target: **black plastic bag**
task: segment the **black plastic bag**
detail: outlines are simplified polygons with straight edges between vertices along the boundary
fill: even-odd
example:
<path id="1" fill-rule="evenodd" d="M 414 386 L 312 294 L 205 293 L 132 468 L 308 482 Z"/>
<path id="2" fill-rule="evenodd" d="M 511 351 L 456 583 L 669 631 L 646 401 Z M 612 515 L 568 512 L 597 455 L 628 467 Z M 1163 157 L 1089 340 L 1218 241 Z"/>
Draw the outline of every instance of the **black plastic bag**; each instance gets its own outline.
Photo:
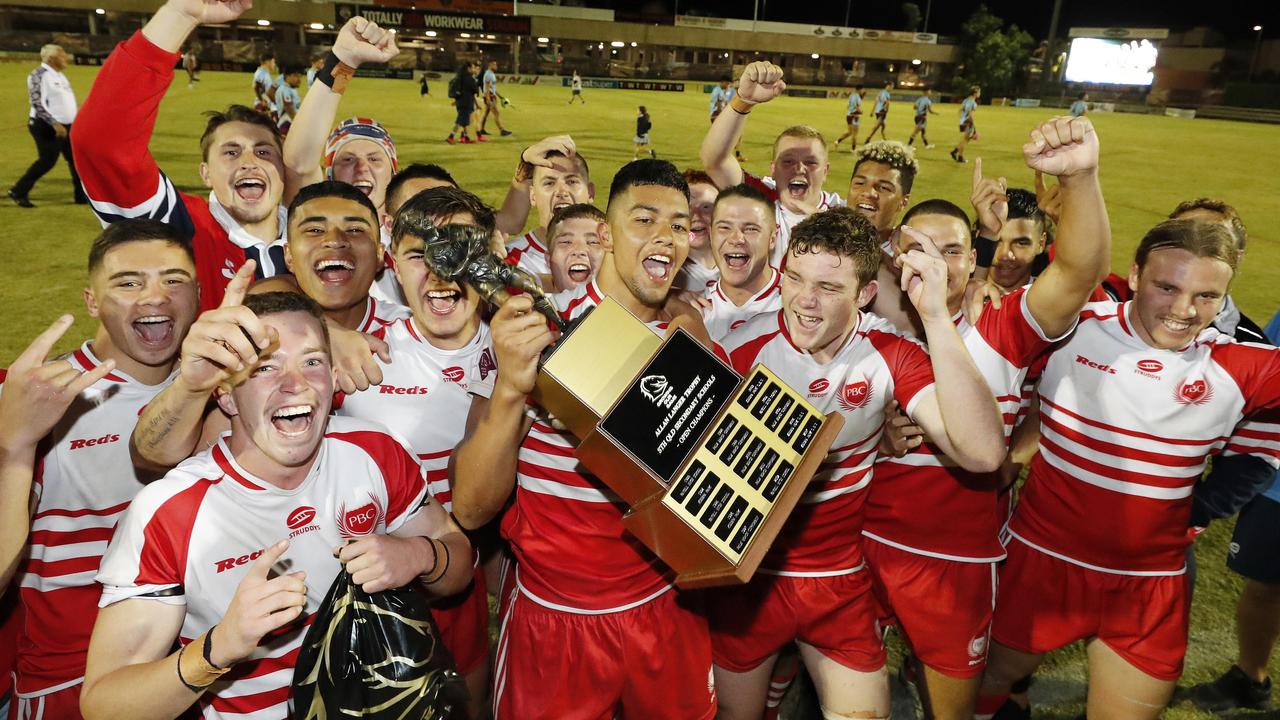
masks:
<path id="1" fill-rule="evenodd" d="M 360 717 L 372 720 L 452 720 L 463 716 L 468 692 L 448 650 L 443 646 L 425 595 L 412 585 L 370 594 L 351 582 L 350 574 L 342 570 L 338 574 L 305 637 L 298 655 L 292 687 L 291 716 L 294 720 L 323 720 L 333 718 Z"/>

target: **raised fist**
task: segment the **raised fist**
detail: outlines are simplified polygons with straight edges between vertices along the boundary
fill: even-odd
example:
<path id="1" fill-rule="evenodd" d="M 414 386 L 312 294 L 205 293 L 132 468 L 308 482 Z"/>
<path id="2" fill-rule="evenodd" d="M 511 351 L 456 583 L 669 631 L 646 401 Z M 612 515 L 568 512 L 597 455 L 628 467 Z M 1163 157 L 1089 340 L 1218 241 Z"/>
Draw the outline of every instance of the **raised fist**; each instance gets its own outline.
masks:
<path id="1" fill-rule="evenodd" d="M 165 5 L 201 25 L 227 23 L 237 19 L 252 6 L 252 0 L 169 0 Z"/>
<path id="2" fill-rule="evenodd" d="M 1023 155 L 1028 167 L 1048 175 L 1061 177 L 1097 171 L 1099 159 L 1099 141 L 1090 121 L 1087 117 L 1054 117 L 1032 131 L 1030 141 L 1023 145 Z"/>
<path id="3" fill-rule="evenodd" d="M 334 54 L 346 65 L 355 68 L 367 63 L 385 63 L 397 55 L 399 51 L 393 33 L 362 17 L 356 16 L 348 20 L 340 30 L 333 47 Z"/>
<path id="4" fill-rule="evenodd" d="M 754 104 L 767 102 L 782 94 L 786 88 L 782 68 L 769 62 L 757 61 L 748 65 L 739 80 L 737 95 L 745 101 Z"/>

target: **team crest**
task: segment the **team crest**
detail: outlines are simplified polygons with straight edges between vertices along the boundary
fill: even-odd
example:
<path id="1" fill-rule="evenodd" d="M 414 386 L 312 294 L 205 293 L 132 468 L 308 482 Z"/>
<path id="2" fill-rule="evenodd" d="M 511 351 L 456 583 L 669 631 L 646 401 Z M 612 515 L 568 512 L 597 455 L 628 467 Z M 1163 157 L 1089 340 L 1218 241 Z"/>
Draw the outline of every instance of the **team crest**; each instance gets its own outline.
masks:
<path id="1" fill-rule="evenodd" d="M 372 493 L 368 493 L 369 503 L 355 509 L 348 511 L 345 501 L 339 504 L 337 512 L 338 525 L 341 533 L 344 537 L 362 536 L 372 534 L 384 517 L 384 508 L 382 502 Z"/>
<path id="2" fill-rule="evenodd" d="M 860 381 L 846 384 L 842 389 L 837 400 L 839 404 L 843 409 L 851 411 L 860 409 L 866 406 L 872 397 L 873 391 L 868 381 L 864 379 Z"/>
<path id="3" fill-rule="evenodd" d="M 461 383 L 465 376 L 465 372 L 463 368 L 458 366 L 451 366 L 443 370 L 442 373 L 443 378 L 446 382 Z"/>
<path id="4" fill-rule="evenodd" d="M 1175 392 L 1175 401 L 1182 405 L 1202 405 L 1213 398 L 1214 392 L 1206 377 L 1205 379 L 1187 380 L 1182 383 Z"/>
<path id="5" fill-rule="evenodd" d="M 478 363 L 478 370 L 481 380 L 486 379 L 489 373 L 496 371 L 496 363 L 492 355 L 491 349 L 487 347 L 481 353 Z"/>

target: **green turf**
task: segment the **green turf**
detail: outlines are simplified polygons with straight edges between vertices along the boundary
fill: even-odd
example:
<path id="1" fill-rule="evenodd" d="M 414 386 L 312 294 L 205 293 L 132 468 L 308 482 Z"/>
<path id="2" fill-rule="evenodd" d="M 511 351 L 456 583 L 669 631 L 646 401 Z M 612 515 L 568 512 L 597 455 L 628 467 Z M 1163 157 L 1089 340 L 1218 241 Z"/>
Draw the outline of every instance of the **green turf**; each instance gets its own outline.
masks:
<path id="1" fill-rule="evenodd" d="M 1263 323 L 1280 307 L 1280 254 L 1270 222 L 1280 219 L 1280 127 L 1220 121 L 1094 113 L 1103 148 L 1102 175 L 1114 233 L 1113 266 L 1123 271 L 1141 234 L 1183 199 L 1204 195 L 1220 196 L 1236 205 L 1251 230 L 1248 261 L 1233 293 L 1248 315 Z M 503 86 L 502 91 L 515 105 L 504 112 L 505 123 L 516 135 L 479 145 L 450 146 L 442 142 L 454 117 L 439 81 L 433 97 L 420 99 L 416 82 L 356 79 L 349 89 L 341 112 L 376 116 L 397 139 L 401 162 L 426 161 L 444 164 L 464 186 L 494 204 L 502 200 L 520 148 L 548 134 L 571 133 L 590 162 L 602 205 L 613 170 L 631 158 L 636 105 L 647 105 L 654 124 L 651 136 L 658 155 L 685 167 L 697 166 L 697 149 L 707 125 L 708 96 L 699 91 L 682 93 L 585 90 L 586 105 L 567 106 L 569 91 L 558 86 Z M 99 227 L 87 208 L 72 205 L 68 174 L 61 164 L 34 189 L 35 210 L 21 210 L 0 197 L 0 252 L 6 277 L 0 293 L 7 320 L 0 327 L 0 366 L 7 365 L 32 337 L 62 312 L 75 311 L 78 323 L 59 346 L 67 350 L 93 330 L 80 299 L 87 245 Z M 181 189 L 200 192 L 197 139 L 203 123 L 199 111 L 251 100 L 249 74 L 206 73 L 194 89 L 176 81 L 162 106 L 152 149 L 161 166 Z M 1199 682 L 1221 670 L 1234 656 L 1233 610 L 1239 579 L 1221 568 L 1230 527 L 1213 527 L 1200 542 L 1201 571 L 1193 613 L 1192 640 L 1184 682 Z M 1032 177 L 1021 161 L 1020 146 L 1034 123 L 1053 114 L 1050 110 L 982 107 L 976 116 L 983 140 L 970 146 L 969 159 L 982 156 L 988 174 L 1004 174 L 1014 186 L 1031 187 Z M 743 147 L 749 171 L 765 174 L 771 140 L 784 126 L 805 122 L 816 126 L 833 139 L 843 131 L 843 100 L 783 98 L 755 111 Z M 940 196 L 967 206 L 971 166 L 957 166 L 945 154 L 955 141 L 956 105 L 944 106 L 930 122 L 934 150 L 920 150 L 922 168 L 912 196 L 917 200 Z M 0 157 L 0 173 L 8 187 L 34 158 L 34 146 L 24 128 L 27 104 L 24 81 L 29 66 L 0 64 L 0 105 L 7 107 L 2 126 L 10 139 L 10 150 Z M 1052 657 L 1036 690 L 1044 717 L 1073 717 L 1082 710 L 1084 679 L 1081 651 L 1068 650 Z M 834 155 L 827 188 L 845 194 L 853 162 L 848 152 Z M 910 105 L 896 102 L 889 117 L 889 136 L 904 140 L 910 131 Z M 81 101 L 87 94 L 96 68 L 72 67 L 67 73 Z M 1170 718 L 1207 717 L 1176 708 Z"/>

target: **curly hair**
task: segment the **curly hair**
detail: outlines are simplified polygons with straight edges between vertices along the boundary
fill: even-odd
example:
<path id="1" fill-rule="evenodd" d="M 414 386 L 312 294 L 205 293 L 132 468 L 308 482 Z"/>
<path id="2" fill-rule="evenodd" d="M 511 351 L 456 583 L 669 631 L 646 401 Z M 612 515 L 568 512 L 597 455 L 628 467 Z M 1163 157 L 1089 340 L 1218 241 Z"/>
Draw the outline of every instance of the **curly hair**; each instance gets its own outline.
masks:
<path id="1" fill-rule="evenodd" d="M 863 162 L 874 162 L 886 165 L 892 168 L 899 170 L 902 182 L 903 194 L 910 194 L 915 177 L 919 170 L 919 163 L 915 156 L 915 149 L 898 141 L 881 141 L 864 145 L 855 152 L 854 175 Z"/>
<path id="2" fill-rule="evenodd" d="M 852 260 L 860 288 L 874 279 L 880 266 L 880 243 L 878 231 L 867 218 L 853 209 L 841 206 L 811 215 L 792 228 L 788 252 L 798 256 L 809 253 L 827 252 Z"/>

